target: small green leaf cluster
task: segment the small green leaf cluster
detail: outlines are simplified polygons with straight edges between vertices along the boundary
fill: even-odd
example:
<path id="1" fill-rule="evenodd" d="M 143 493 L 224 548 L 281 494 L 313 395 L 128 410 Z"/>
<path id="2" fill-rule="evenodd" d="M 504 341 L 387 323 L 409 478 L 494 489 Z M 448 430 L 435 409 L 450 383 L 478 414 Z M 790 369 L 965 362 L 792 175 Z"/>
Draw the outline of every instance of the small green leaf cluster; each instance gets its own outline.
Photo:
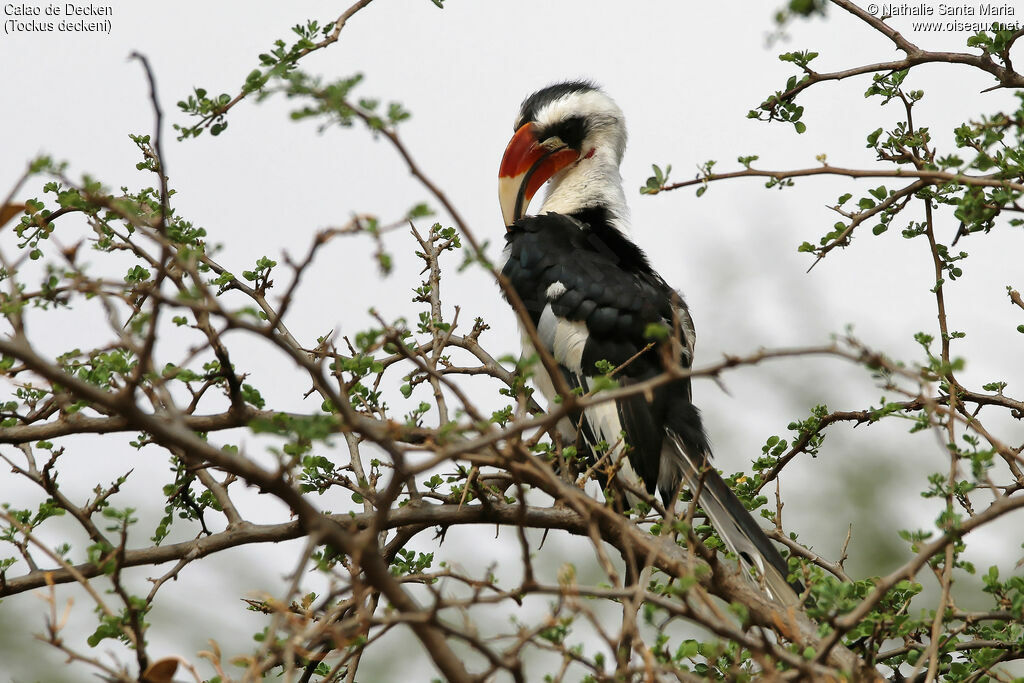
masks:
<path id="1" fill-rule="evenodd" d="M 640 188 L 640 194 L 656 194 L 661 191 L 667 182 L 671 171 L 671 164 L 666 165 L 664 172 L 658 165 L 652 165 L 653 175 L 647 178 L 645 185 Z"/>
<path id="2" fill-rule="evenodd" d="M 671 329 L 667 324 L 660 322 L 651 322 L 646 325 L 643 332 L 643 338 L 649 341 L 662 342 L 668 340 L 671 335 Z"/>
<path id="3" fill-rule="evenodd" d="M 115 532 L 119 532 L 124 530 L 138 522 L 138 518 L 134 517 L 136 510 L 130 507 L 122 508 L 116 508 L 108 504 L 100 506 L 102 516 L 114 522 L 105 529 L 108 531 Z M 125 477 L 121 479 L 122 484 L 125 479 Z"/>
<path id="4" fill-rule="evenodd" d="M 822 446 L 825 436 L 821 431 L 822 420 L 830 413 L 826 404 L 820 404 L 813 407 L 807 420 L 790 422 L 786 428 L 797 432 L 795 443 L 799 442 L 803 451 L 812 456 L 816 456 Z"/>
<path id="5" fill-rule="evenodd" d="M 416 407 L 405 415 L 405 425 L 412 427 L 417 427 L 422 426 L 422 419 L 431 409 L 431 404 L 421 400 Z"/>
<path id="6" fill-rule="evenodd" d="M 993 22 L 990 31 L 978 31 L 966 40 L 967 47 L 980 48 L 983 54 L 1000 60 L 1007 69 L 1013 69 L 1008 53 L 1013 42 L 1016 38 L 1015 31 L 1010 29 L 1005 23 Z"/>
<path id="7" fill-rule="evenodd" d="M 600 359 L 594 363 L 594 368 L 599 374 L 593 377 L 589 381 L 589 392 L 594 394 L 613 389 L 618 388 L 619 383 L 612 375 L 618 368 L 612 363 L 604 359 Z"/>
<path id="8" fill-rule="evenodd" d="M 828 5 L 827 0 L 788 0 L 775 12 L 774 19 L 777 26 L 777 34 L 770 36 L 770 39 L 780 39 L 786 37 L 783 28 L 795 18 L 808 18 L 814 15 L 824 16 Z"/>
<path id="9" fill-rule="evenodd" d="M 8 502 L 0 503 L 0 508 L 16 520 L 23 527 L 23 531 L 9 525 L 0 529 L 0 540 L 16 545 L 20 545 L 25 534 L 30 534 L 47 519 L 64 515 L 65 511 L 52 499 L 48 498 L 40 503 L 36 511 L 14 508 Z"/>
<path id="10" fill-rule="evenodd" d="M 43 256 L 42 243 L 49 238 L 56 228 L 50 219 L 56 212 L 47 208 L 44 202 L 37 198 L 32 198 L 25 201 L 25 213 L 14 227 L 15 233 L 19 239 L 18 249 L 28 249 L 28 255 L 31 260 L 38 260 Z M 67 188 L 61 182 L 53 181 L 46 183 L 43 188 L 44 193 L 54 194 L 59 213 L 82 212 L 89 216 L 94 216 L 100 211 L 93 198 L 106 194 L 101 184 L 86 176 L 82 188 Z"/>
<path id="11" fill-rule="evenodd" d="M 394 576 L 405 576 L 422 574 L 431 568 L 434 560 L 434 553 L 420 553 L 406 549 L 400 549 L 396 555 L 390 566 L 390 573 Z M 431 583 L 437 579 L 432 579 Z"/>
<path id="12" fill-rule="evenodd" d="M 984 586 L 983 591 L 992 596 L 996 607 L 1006 610 L 1016 616 L 1017 622 L 1015 626 L 1018 633 L 1024 626 L 1024 576 L 1014 574 L 1004 581 L 999 581 L 1000 574 L 997 566 L 990 566 L 986 574 L 981 576 Z"/>
<path id="13" fill-rule="evenodd" d="M 917 633 L 925 622 L 908 614 L 908 607 L 915 596 L 919 595 L 924 587 L 919 583 L 903 579 L 890 589 L 876 606 L 846 634 L 844 640 L 852 645 L 865 638 L 873 638 L 880 642 L 890 638 L 901 638 Z M 812 585 L 813 602 L 809 607 L 809 614 L 823 620 L 828 620 L 851 611 L 875 589 L 875 579 L 871 578 L 850 582 L 843 582 L 814 570 L 816 575 Z"/>
<path id="14" fill-rule="evenodd" d="M 801 68 L 806 70 L 810 62 L 819 56 L 819 53 L 805 50 L 803 51 L 796 51 L 782 54 L 778 57 L 780 61 L 792 63 Z"/>
<path id="15" fill-rule="evenodd" d="M 315 492 L 322 495 L 336 485 L 338 476 L 337 467 L 328 457 L 321 456 L 306 455 L 302 457 L 301 464 L 302 469 L 299 475 L 300 489 L 304 492 Z"/>
<path id="16" fill-rule="evenodd" d="M 785 453 L 788 447 L 788 442 L 776 435 L 772 435 L 767 439 L 765 444 L 762 448 L 762 453 L 767 456 L 777 461 L 780 456 Z"/>
<path id="17" fill-rule="evenodd" d="M 110 639 L 118 640 L 124 644 L 131 645 L 131 639 L 126 634 L 133 630 L 137 620 L 142 629 L 149 625 L 142 619 L 151 607 L 144 598 L 129 595 L 130 606 L 125 608 L 119 613 L 114 615 L 108 614 L 99 607 L 95 609 L 99 622 L 97 629 L 88 637 L 87 641 L 90 647 L 95 647 L 105 640 Z"/>
<path id="18" fill-rule="evenodd" d="M 919 332 L 914 334 L 914 339 L 921 347 L 925 354 L 926 362 L 922 367 L 923 373 L 926 377 L 938 379 L 943 390 L 948 388 L 945 378 L 952 373 L 963 370 L 965 366 L 965 359 L 957 357 L 952 358 L 947 362 L 933 352 L 931 346 L 934 341 L 933 336 L 923 332 Z M 949 340 L 964 338 L 966 333 L 953 331 L 949 333 Z"/>
<path id="19" fill-rule="evenodd" d="M 196 87 L 191 95 L 176 104 L 183 113 L 212 121 L 211 129 L 211 135 L 217 136 L 227 128 L 228 123 L 224 118 L 224 113 L 232 98 L 227 92 L 209 98 L 207 89 Z M 179 140 L 197 137 L 206 129 L 201 126 L 184 127 L 177 124 L 172 124 L 179 133 Z"/>
<path id="20" fill-rule="evenodd" d="M 515 406 L 509 405 L 492 412 L 491 421 L 492 422 L 500 427 L 504 428 L 512 419 Z"/>
<path id="21" fill-rule="evenodd" d="M 79 379 L 107 390 L 115 390 L 132 374 L 136 367 L 136 362 L 133 353 L 124 348 L 117 348 L 104 352 L 93 352 L 86 360 L 64 355 L 64 368 L 66 372 L 73 374 Z"/>
<path id="22" fill-rule="evenodd" d="M 209 490 L 201 488 L 197 491 L 192 488 L 196 480 L 195 472 L 180 458 L 173 455 L 170 459 L 173 482 L 163 485 L 162 492 L 167 501 L 164 507 L 164 514 L 159 521 L 151 539 L 157 546 L 167 538 L 176 519 L 188 521 L 199 521 L 205 529 L 204 513 L 208 510 L 221 511 L 221 506 Z M 235 448 L 226 445 L 224 449 Z"/>
<path id="23" fill-rule="evenodd" d="M 343 127 L 351 127 L 356 119 L 356 112 L 348 100 L 350 93 L 364 78 L 361 74 L 327 83 L 316 77 L 312 77 L 302 72 L 294 72 L 282 77 L 282 82 L 276 87 L 289 98 L 297 98 L 310 102 L 304 106 L 291 112 L 290 117 L 296 121 L 309 118 L 322 119 L 320 131 L 333 124 Z M 373 101 L 363 99 L 364 104 L 373 104 Z"/>
<path id="24" fill-rule="evenodd" d="M 788 78 L 784 88 L 776 92 L 765 100 L 757 109 L 752 109 L 748 113 L 746 118 L 769 122 L 777 120 L 792 123 L 796 132 L 800 135 L 806 131 L 806 125 L 801 119 L 804 112 L 803 106 L 797 104 L 790 93 L 809 80 L 811 72 L 808 65 L 819 53 L 807 51 L 788 52 L 779 56 L 779 60 L 794 63 L 806 72 L 801 79 L 794 75 Z"/>
<path id="25" fill-rule="evenodd" d="M 320 441 L 327 442 L 330 436 L 337 433 L 340 428 L 336 417 L 328 414 L 314 414 L 306 415 L 277 412 L 269 417 L 258 417 L 252 420 L 249 424 L 250 429 L 257 434 L 274 434 L 311 442 Z"/>
<path id="26" fill-rule="evenodd" d="M 789 423 L 787 428 L 795 433 L 792 439 L 793 448 L 794 452 L 803 452 L 815 458 L 822 447 L 825 437 L 823 430 L 823 421 L 829 413 L 828 407 L 822 403 L 812 408 L 809 416 L 803 420 L 795 420 Z M 788 452 L 789 444 L 787 440 L 776 435 L 771 435 L 762 447 L 762 456 L 753 462 L 753 467 L 758 479 L 766 472 L 780 465 L 782 456 Z"/>
<path id="27" fill-rule="evenodd" d="M 554 624 L 540 630 L 538 636 L 542 639 L 556 645 L 561 645 L 570 634 L 573 621 L 572 617 L 562 617 Z"/>
<path id="28" fill-rule="evenodd" d="M 737 157 L 737 161 L 743 166 L 748 169 L 750 169 L 753 162 L 761 158 L 757 155 L 746 155 Z"/>
<path id="29" fill-rule="evenodd" d="M 901 86 L 909 73 L 909 69 L 903 69 L 889 72 L 872 74 L 872 83 L 865 92 L 864 97 L 870 97 L 877 96 L 882 98 L 882 104 L 886 104 L 893 99 L 900 97 L 902 93 Z"/>
<path id="30" fill-rule="evenodd" d="M 752 476 L 742 472 L 738 472 L 724 478 L 726 482 L 734 491 L 740 500 L 748 510 L 757 510 L 765 506 L 768 501 L 767 497 L 759 493 L 763 481 L 760 475 L 756 474 Z M 771 519 L 773 513 L 768 510 L 761 510 L 761 516 Z M 784 440 L 779 442 L 785 444 Z"/>
<path id="31" fill-rule="evenodd" d="M 734 643 L 719 640 L 701 641 L 690 638 L 684 638 L 674 645 L 672 636 L 657 626 L 665 611 L 651 603 L 643 603 L 643 617 L 645 622 L 658 630 L 650 647 L 656 662 L 681 672 L 712 680 L 749 681 L 755 680 L 757 669 L 750 652 Z M 678 582 L 672 586 L 656 585 L 655 590 L 671 599 L 680 599 L 688 587 L 682 584 L 692 582 Z"/>
<path id="32" fill-rule="evenodd" d="M 244 279 L 254 283 L 256 291 L 263 292 L 272 287 L 273 282 L 269 279 L 273 268 L 277 266 L 277 262 L 265 256 L 257 260 L 252 270 L 244 270 L 242 274 Z"/>

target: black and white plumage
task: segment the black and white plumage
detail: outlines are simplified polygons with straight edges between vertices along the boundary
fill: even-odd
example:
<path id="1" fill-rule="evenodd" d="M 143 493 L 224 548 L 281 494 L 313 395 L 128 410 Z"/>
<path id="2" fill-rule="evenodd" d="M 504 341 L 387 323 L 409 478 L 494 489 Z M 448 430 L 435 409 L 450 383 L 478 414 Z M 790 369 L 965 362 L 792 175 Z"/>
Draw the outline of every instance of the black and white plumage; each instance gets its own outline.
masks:
<path id="1" fill-rule="evenodd" d="M 524 100 L 499 172 L 499 193 L 507 231 L 502 271 L 528 310 L 541 342 L 558 364 L 569 386 L 589 391 L 600 372 L 594 364 L 603 360 L 621 368 L 615 378 L 626 387 L 662 373 L 666 351 L 685 368 L 692 366 L 695 336 L 686 302 L 651 267 L 644 253 L 629 238 L 628 217 L 619 169 L 627 138 L 622 113 L 614 101 L 589 82 L 566 82 L 544 88 Z M 767 593 L 785 603 L 794 603 L 797 595 L 786 581 L 786 563 L 757 523 L 709 463 L 710 449 L 698 409 L 692 404 L 690 378 L 683 378 L 631 397 L 586 408 L 576 421 L 562 420 L 563 437 L 578 444 L 592 461 L 596 444 L 603 440 L 620 466 L 615 475 L 634 487 L 659 492 L 666 505 L 677 495 L 682 482 L 700 494 L 699 503 L 722 538 L 747 569 L 755 568 Z M 549 190 L 538 215 L 525 216 L 531 197 L 549 179 Z M 557 395 L 547 375 L 537 378 L 538 386 L 550 401 Z M 650 349 L 652 325 L 668 332 Z"/>

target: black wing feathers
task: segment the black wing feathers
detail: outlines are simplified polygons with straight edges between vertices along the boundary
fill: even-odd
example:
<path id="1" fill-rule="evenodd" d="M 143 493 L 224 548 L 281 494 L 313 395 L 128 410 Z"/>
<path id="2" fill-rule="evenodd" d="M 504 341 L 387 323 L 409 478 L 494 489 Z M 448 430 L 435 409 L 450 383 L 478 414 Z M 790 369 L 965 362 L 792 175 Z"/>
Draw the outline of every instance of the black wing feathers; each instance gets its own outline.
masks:
<path id="1" fill-rule="evenodd" d="M 594 365 L 602 359 L 622 368 L 615 377 L 626 386 L 655 376 L 663 370 L 659 348 L 645 349 L 651 341 L 644 336 L 649 323 L 672 324 L 674 305 L 682 305 L 681 299 L 651 268 L 642 252 L 605 223 L 606 215 L 588 215 L 593 224 L 555 213 L 521 219 L 507 234 L 509 256 L 503 271 L 525 304 L 535 324 L 539 324 L 546 305 L 558 319 L 585 322 L 587 335 L 579 368 L 571 369 L 583 375 L 570 385 L 581 386 L 585 378 L 601 374 Z M 619 419 L 630 449 L 628 459 L 650 493 L 654 492 L 658 481 L 667 407 L 673 396 L 689 406 L 689 379 L 684 379 L 658 388 L 648 396 L 638 395 L 618 402 Z M 697 411 L 691 406 L 685 421 L 696 420 L 685 436 L 700 435 L 692 441 L 695 447 L 707 447 Z M 664 491 L 663 496 L 671 496 L 675 491 Z M 553 284 L 556 296 L 548 295 Z M 584 420 L 584 428 L 593 430 Z"/>
<path id="2" fill-rule="evenodd" d="M 620 366 L 650 343 L 643 335 L 648 324 L 672 322 L 672 302 L 677 295 L 650 267 L 637 247 L 610 228 L 600 230 L 558 213 L 523 218 L 507 234 L 510 252 L 504 270 L 536 324 L 549 300 L 548 287 L 559 282 L 565 291 L 550 301 L 553 314 L 568 321 L 585 321 L 589 335 L 584 354 L 582 370 L 589 375 L 594 372 L 593 363 L 603 359 Z M 646 379 L 661 371 L 658 355 L 652 350 L 622 370 L 621 375 Z"/>

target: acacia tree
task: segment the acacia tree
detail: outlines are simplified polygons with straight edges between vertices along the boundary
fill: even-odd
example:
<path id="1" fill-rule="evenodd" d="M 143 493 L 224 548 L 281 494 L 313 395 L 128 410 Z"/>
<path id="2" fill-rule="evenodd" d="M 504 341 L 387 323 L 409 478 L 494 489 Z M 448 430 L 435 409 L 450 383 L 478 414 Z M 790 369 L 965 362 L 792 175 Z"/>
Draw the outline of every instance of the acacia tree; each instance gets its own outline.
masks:
<path id="1" fill-rule="evenodd" d="M 738 570 L 686 491 L 671 522 L 654 499 L 625 515 L 582 489 L 592 472 L 570 446 L 551 439 L 548 429 L 575 409 L 645 391 L 651 383 L 620 388 L 613 367 L 596 391 L 544 407 L 534 403 L 528 379 L 551 365 L 551 358 L 498 359 L 487 350 L 487 322 L 442 288 L 442 273 L 456 266 L 486 269 L 505 288 L 475 232 L 398 137 L 405 109 L 359 96 L 359 77 L 329 83 L 301 69 L 304 57 L 336 43 L 348 19 L 370 3 L 362 0 L 328 23 L 309 22 L 265 53 L 236 94 L 211 95 L 199 87 L 179 104 L 178 140 L 222 134 L 238 103 L 282 95 L 297 103 L 293 117 L 367 129 L 395 148 L 442 217 L 434 224 L 425 203 L 386 219 L 367 216 L 316 234 L 302 255 L 263 257 L 238 277 L 221 266 L 206 231 L 178 212 L 163 153 L 165 127 L 152 72 L 142 56 L 157 122 L 153 134 L 132 136 L 152 185 L 114 192 L 95 179 L 72 180 L 52 158 L 35 159 L 3 203 L 2 300 L 6 325 L 0 365 L 10 392 L 0 415 L 0 455 L 10 467 L 2 487 L 35 487 L 39 504 L 26 510 L 3 504 L 0 596 L 10 600 L 41 588 L 48 604 L 44 640 L 67 655 L 77 669 L 120 681 L 168 682 L 176 671 L 200 681 L 257 680 L 271 674 L 298 681 L 358 681 L 361 659 L 393 631 L 409 630 L 444 680 L 536 679 L 538 656 L 551 680 L 748 679 L 752 678 L 998 680 L 1000 664 L 1023 657 L 1024 579 L 989 569 L 982 576 L 988 608 L 969 612 L 952 599 L 951 584 L 976 569 L 962 557 L 972 532 L 1024 506 L 1021 447 L 985 425 L 1024 418 L 1024 403 L 1005 392 L 1006 380 L 971 388 L 958 381 L 957 330 L 945 311 L 944 294 L 962 278 L 965 253 L 953 246 L 1020 226 L 1024 109 L 980 115 L 954 130 L 956 149 L 941 149 L 915 115 L 914 68 L 927 63 L 958 63 L 991 74 L 996 88 L 1021 88 L 1009 54 L 1021 31 L 990 29 L 971 36 L 964 52 L 931 52 L 912 43 L 882 19 L 844 0 L 830 3 L 889 39 L 903 57 L 826 73 L 812 69 L 815 51 L 783 53 L 797 73 L 749 115 L 805 131 L 800 96 L 806 89 L 857 76 L 870 80 L 866 95 L 901 113 L 898 124 L 863 131 L 878 163 L 866 168 L 759 169 L 753 156 L 740 157 L 736 171 L 717 172 L 708 161 L 697 177 L 673 184 L 659 167 L 641 191 L 649 195 L 695 185 L 698 197 L 719 181 L 755 177 L 776 188 L 815 174 L 850 177 L 850 190 L 830 205 L 839 218 L 822 237 L 798 246 L 813 259 L 838 258 L 864 234 L 897 229 L 932 257 L 935 278 L 905 285 L 931 290 L 936 328 L 919 334 L 920 358 L 897 359 L 846 334 L 823 346 L 752 350 L 689 370 L 671 367 L 653 382 L 747 371 L 775 357 L 837 357 L 859 365 L 890 398 L 858 410 L 835 411 L 820 405 L 789 425 L 791 438 L 770 437 L 751 471 L 729 478 L 741 498 L 774 525 L 773 537 L 788 548 L 791 573 L 807 587 L 798 610 L 768 601 Z M 901 419 L 938 437 L 949 469 L 926 476 L 924 495 L 944 502 L 934 531 L 904 530 L 910 558 L 887 576 L 858 578 L 847 575 L 845 557 L 822 557 L 782 528 L 781 501 L 770 507 L 767 496 L 785 466 L 820 449 L 831 425 Z M 164 586 L 214 553 L 302 538 L 288 585 L 268 587 L 265 599 L 247 600 L 259 646 L 236 657 L 213 647 L 193 657 L 154 660 L 146 647 L 152 631 L 175 627 L 150 618 Z M 410 229 L 424 273 L 408 316 L 345 337 L 297 338 L 288 329 L 290 307 L 324 244 L 371 235 L 381 271 L 391 270 L 387 233 Z M 507 585 L 408 548 L 414 538 L 465 525 L 486 533 L 497 524 L 522 552 L 517 581 Z M 138 453 L 125 457 L 124 476 L 97 485 L 88 499 L 67 496 L 61 486 L 69 459 L 112 434 L 127 434 Z M 273 391 L 249 381 L 245 345 L 257 342 L 273 350 L 273 373 L 300 377 L 319 407 L 305 412 L 275 408 Z M 37 321 L 71 309 L 105 322 L 101 341 L 67 335 L 57 352 L 37 337 Z M 93 603 L 98 623 L 86 643 L 68 639 L 59 584 L 78 583 Z M 537 532 L 555 539 L 576 536 L 590 543 L 589 568 L 565 564 L 552 573 L 537 560 L 550 551 Z M 138 511 L 120 502 L 131 487 L 164 506 L 156 528 L 141 525 Z M 254 503 L 246 488 L 273 497 L 288 511 L 275 523 L 252 523 Z M 167 459 L 170 466 L 163 482 L 132 478 L 131 457 Z M 482 382 L 498 382 L 505 407 L 485 413 L 472 398 Z M 336 491 L 348 492 L 350 509 L 327 511 L 320 502 Z M 488 618 L 496 605 L 518 614 L 511 626 Z M 794 2 L 778 19 L 824 11 Z M 89 649 L 120 642 L 122 654 L 109 657 Z M 1009 282 L 1009 304 L 1024 312 L 1024 301 Z M 930 582 L 939 597 L 925 604 L 919 595 Z M 622 568 L 648 566 L 638 582 Z M 959 226 L 947 245 L 939 225 Z M 84 215 L 87 232 L 64 218 Z"/>

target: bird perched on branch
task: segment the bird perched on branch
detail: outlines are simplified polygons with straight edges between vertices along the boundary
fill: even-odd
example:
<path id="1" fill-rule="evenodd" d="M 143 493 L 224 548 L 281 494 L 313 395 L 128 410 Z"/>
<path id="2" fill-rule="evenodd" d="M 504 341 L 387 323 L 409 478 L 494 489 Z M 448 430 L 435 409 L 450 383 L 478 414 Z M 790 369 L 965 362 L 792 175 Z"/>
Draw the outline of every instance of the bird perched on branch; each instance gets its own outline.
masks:
<path id="1" fill-rule="evenodd" d="M 524 100 L 499 169 L 499 197 L 507 232 L 502 271 L 529 313 L 541 346 L 555 360 L 568 388 L 590 392 L 613 365 L 619 386 L 629 387 L 661 375 L 668 362 L 691 368 L 695 337 L 692 319 L 683 298 L 653 270 L 644 252 L 631 240 L 626 204 L 619 169 L 627 139 L 623 115 L 614 101 L 592 83 L 577 81 L 552 84 Z M 753 568 L 765 592 L 785 603 L 796 602 L 795 590 L 786 582 L 787 565 L 768 537 L 709 462 L 711 453 L 698 410 L 691 401 L 691 381 L 686 375 L 628 397 L 589 406 L 560 425 L 563 440 L 577 444 L 592 464 L 602 459 L 606 466 L 599 468 L 636 489 L 659 492 L 667 507 L 678 497 L 683 481 L 694 492 L 720 537 L 748 571 Z M 550 179 L 550 187 L 538 215 L 525 215 L 533 195 Z M 558 396 L 551 378 L 542 372 L 537 384 L 550 402 Z"/>

